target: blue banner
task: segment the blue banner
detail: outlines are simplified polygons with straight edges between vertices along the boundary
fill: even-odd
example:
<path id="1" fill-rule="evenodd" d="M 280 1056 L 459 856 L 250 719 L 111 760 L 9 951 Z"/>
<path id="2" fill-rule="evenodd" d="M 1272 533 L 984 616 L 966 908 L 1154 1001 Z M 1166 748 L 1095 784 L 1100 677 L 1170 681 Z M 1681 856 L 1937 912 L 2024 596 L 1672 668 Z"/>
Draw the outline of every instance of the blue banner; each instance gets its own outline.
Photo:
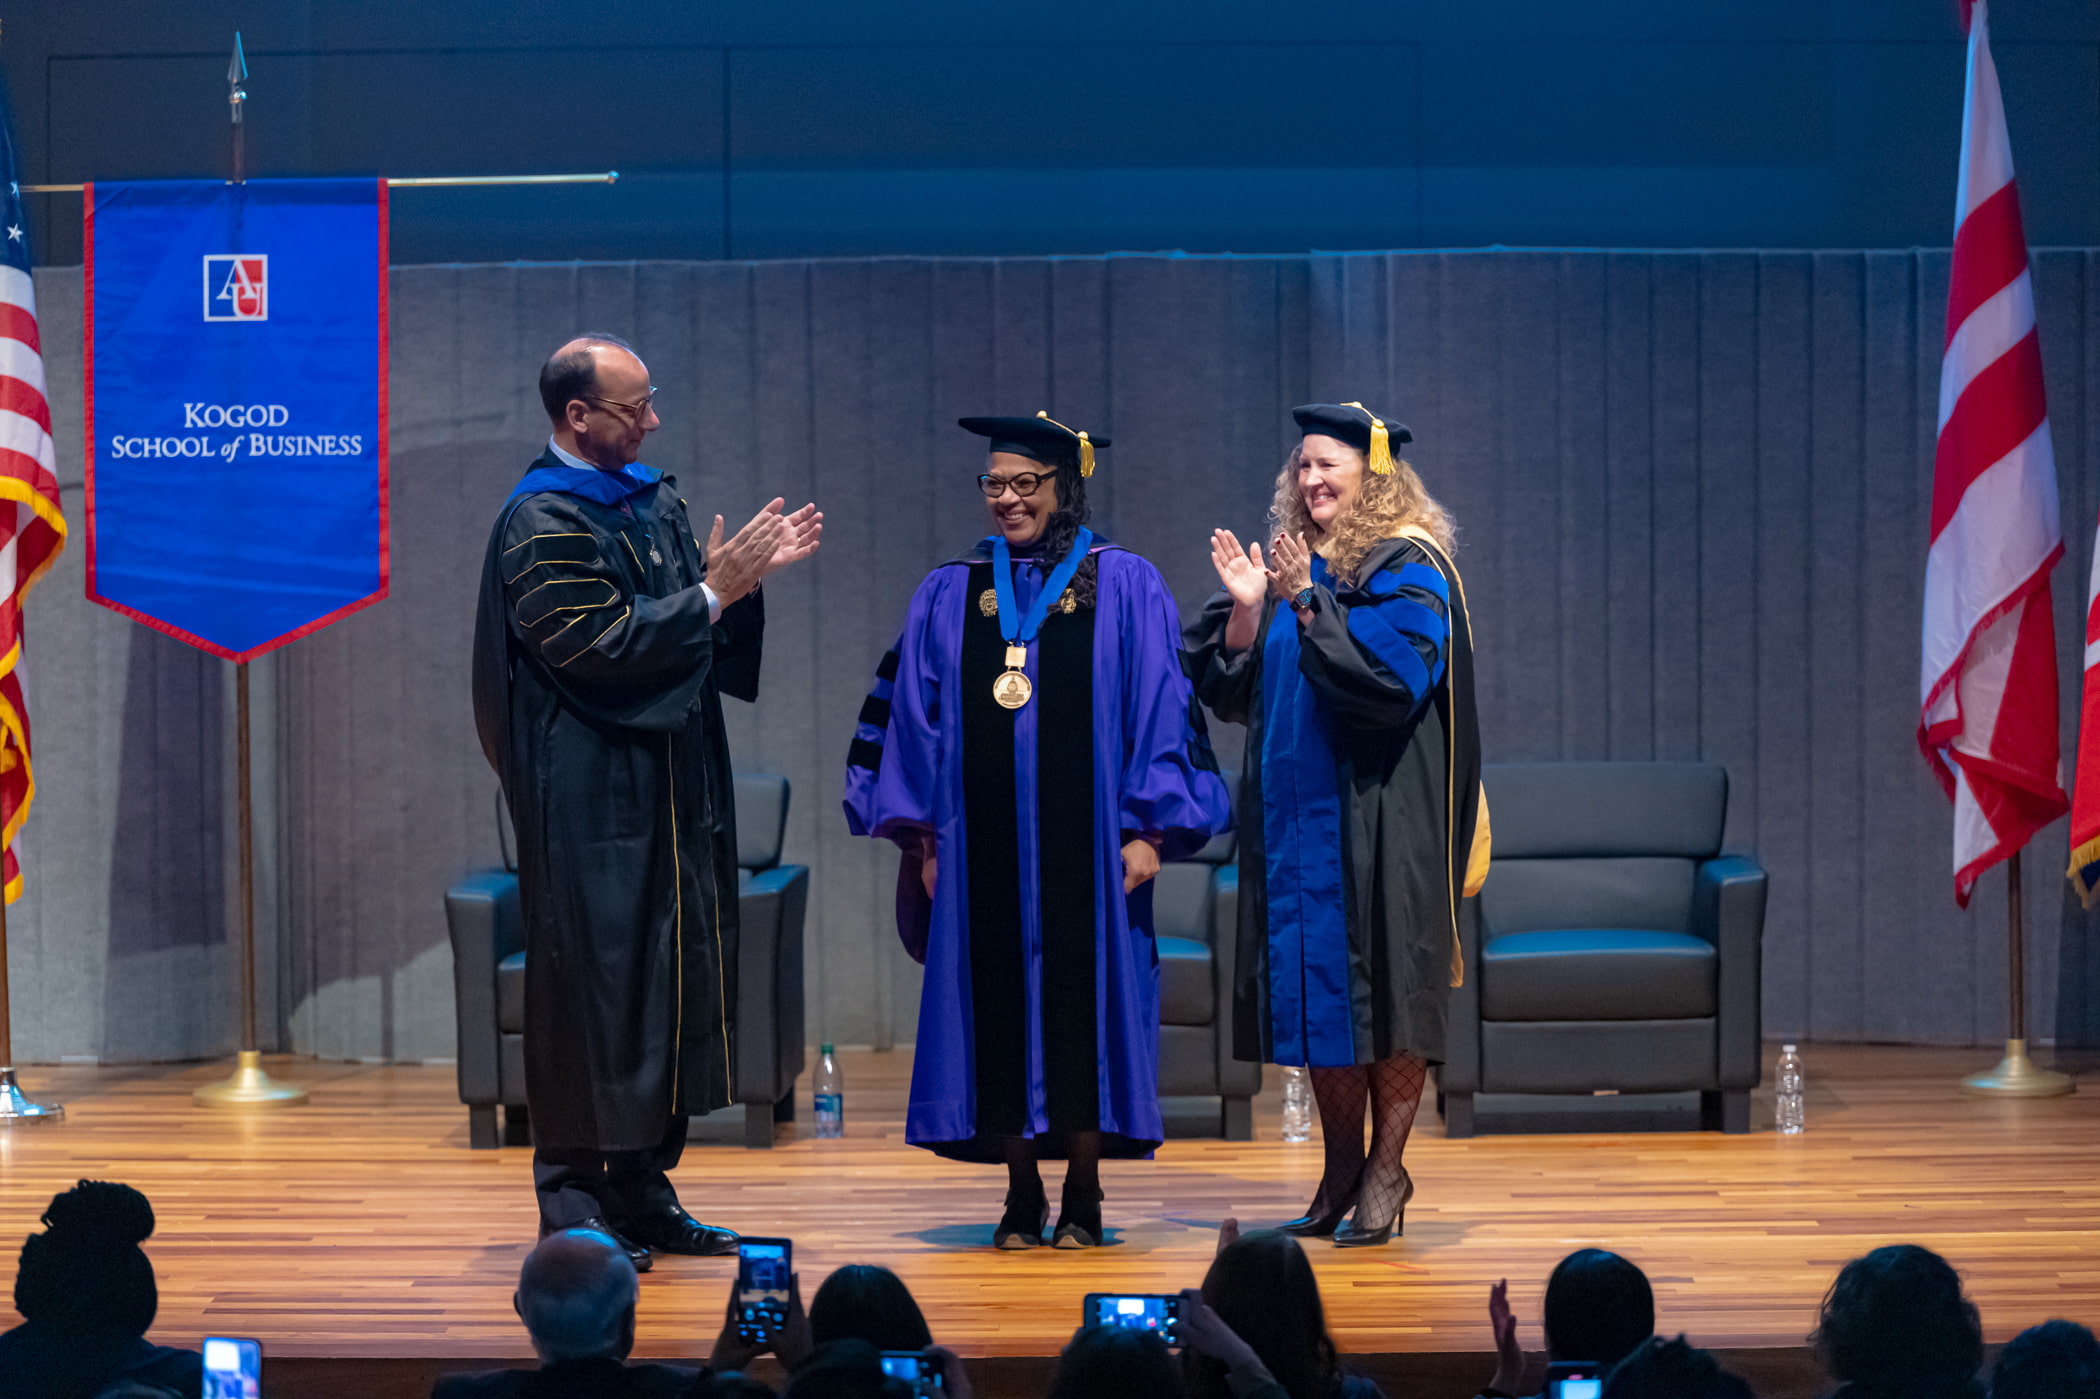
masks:
<path id="1" fill-rule="evenodd" d="M 387 591 L 387 190 L 380 179 L 96 183 L 85 190 L 87 594 L 91 599 L 217 655 L 244 662 L 381 599 Z"/>

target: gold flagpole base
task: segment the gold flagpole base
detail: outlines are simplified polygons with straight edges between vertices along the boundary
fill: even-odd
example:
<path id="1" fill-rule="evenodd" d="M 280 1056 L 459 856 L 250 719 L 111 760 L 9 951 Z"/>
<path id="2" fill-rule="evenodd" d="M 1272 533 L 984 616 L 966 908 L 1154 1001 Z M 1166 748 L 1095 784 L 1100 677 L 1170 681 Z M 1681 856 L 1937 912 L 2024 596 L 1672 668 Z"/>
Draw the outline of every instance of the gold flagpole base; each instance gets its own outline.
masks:
<path id="1" fill-rule="evenodd" d="M 1962 1081 L 1962 1093 L 1974 1096 L 2033 1098 L 2067 1095 L 2075 1091 L 2074 1079 L 2063 1073 L 2040 1068 L 2027 1056 L 2025 1039 L 2016 1038 L 2007 1040 L 2003 1060 L 1992 1070 L 1967 1077 Z"/>
<path id="2" fill-rule="evenodd" d="M 62 1105 L 39 1103 L 25 1096 L 17 1083 L 16 1072 L 12 1067 L 0 1067 L 0 1128 L 22 1125 L 26 1126 L 63 1121 L 65 1111 Z"/>
<path id="3" fill-rule="evenodd" d="M 260 1051 L 242 1050 L 238 1056 L 237 1067 L 231 1078 L 197 1088 L 193 1094 L 194 1104 L 203 1107 L 233 1109 L 290 1107 L 304 1104 L 309 1100 L 306 1091 L 298 1086 L 276 1081 L 262 1069 Z"/>

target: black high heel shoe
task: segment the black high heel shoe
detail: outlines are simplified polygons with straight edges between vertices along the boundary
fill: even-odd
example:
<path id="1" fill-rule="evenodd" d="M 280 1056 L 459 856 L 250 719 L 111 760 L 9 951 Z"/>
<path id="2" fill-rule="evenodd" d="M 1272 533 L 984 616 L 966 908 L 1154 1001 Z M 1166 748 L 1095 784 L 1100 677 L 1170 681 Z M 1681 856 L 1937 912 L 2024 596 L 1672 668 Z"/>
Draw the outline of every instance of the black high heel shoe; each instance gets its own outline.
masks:
<path id="1" fill-rule="evenodd" d="M 1383 1246 L 1397 1233 L 1404 1233 L 1404 1211 L 1414 1192 L 1414 1185 L 1411 1175 L 1402 1167 L 1402 1188 L 1391 1217 L 1378 1227 L 1365 1219 L 1360 1207 L 1354 1220 L 1334 1235 L 1334 1243 L 1338 1248 Z"/>
<path id="2" fill-rule="evenodd" d="M 1060 1249 L 1081 1249 L 1099 1247 L 1104 1234 L 1100 1207 L 1105 1194 L 1099 1187 L 1077 1192 L 1067 1185 L 1062 1194 L 1060 1214 L 1053 1238 L 1053 1247 Z"/>
<path id="3" fill-rule="evenodd" d="M 1003 1250 L 1015 1250 L 1042 1246 L 1048 1217 L 1048 1205 L 1045 1193 L 1038 1184 L 1036 1189 L 1024 1195 L 1010 1189 L 1002 1218 L 993 1235 L 993 1247 Z"/>
<path id="4" fill-rule="evenodd" d="M 1332 1209 L 1322 1214 L 1314 1214 L 1309 1210 L 1304 1216 L 1275 1226 L 1279 1231 L 1301 1237 L 1314 1238 L 1331 1237 L 1336 1233 L 1351 1210 L 1356 1209 L 1361 1193 L 1361 1187 L 1351 1191 Z"/>

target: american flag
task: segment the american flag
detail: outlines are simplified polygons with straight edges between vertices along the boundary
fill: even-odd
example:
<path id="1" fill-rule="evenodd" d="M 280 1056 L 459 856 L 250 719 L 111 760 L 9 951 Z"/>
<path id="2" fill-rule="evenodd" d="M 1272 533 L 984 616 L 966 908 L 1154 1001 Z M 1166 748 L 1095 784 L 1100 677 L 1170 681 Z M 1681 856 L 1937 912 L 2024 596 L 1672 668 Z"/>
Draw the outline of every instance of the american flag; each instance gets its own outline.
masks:
<path id="1" fill-rule="evenodd" d="M 2059 755 L 2057 677 L 2048 575 L 2062 553 L 2056 481 L 2027 253 L 1998 79 L 1988 44 L 1986 3 L 1978 0 L 1971 13 L 1955 236 L 1951 265 L 1924 607 L 1920 746 L 1954 805 L 1954 893 L 1964 907 L 1981 871 L 2020 849 L 2036 831 L 2066 811 Z"/>
<path id="2" fill-rule="evenodd" d="M 5 899 L 14 902 L 23 883 L 13 843 L 34 797 L 29 721 L 20 672 L 23 644 L 22 601 L 30 589 L 55 563 L 63 547 L 67 529 L 60 504 L 24 212 L 10 122 L 0 110 L 0 178 L 6 189 L 0 204 L 0 350 L 0 584 L 5 584 L 0 599 L 0 847 L 4 847 Z"/>

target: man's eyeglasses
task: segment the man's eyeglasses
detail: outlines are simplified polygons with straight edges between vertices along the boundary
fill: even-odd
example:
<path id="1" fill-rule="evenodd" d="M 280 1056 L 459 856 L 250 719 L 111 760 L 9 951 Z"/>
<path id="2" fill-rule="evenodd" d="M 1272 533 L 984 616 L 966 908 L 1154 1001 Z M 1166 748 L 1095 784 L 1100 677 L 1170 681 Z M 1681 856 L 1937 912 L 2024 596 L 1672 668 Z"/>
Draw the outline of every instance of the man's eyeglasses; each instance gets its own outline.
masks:
<path id="1" fill-rule="evenodd" d="M 650 387 L 647 397 L 637 402 L 626 402 L 606 399 L 594 396 L 584 396 L 585 401 L 597 404 L 609 408 L 621 409 L 633 414 L 637 421 L 651 409 L 659 391 L 654 385 Z"/>
<path id="2" fill-rule="evenodd" d="M 1031 497 L 1041 485 L 1054 479 L 1054 473 L 1022 473 L 1009 477 L 1001 477 L 985 474 L 978 476 L 977 481 L 984 496 L 993 499 L 997 498 L 1010 487 L 1018 498 Z"/>

